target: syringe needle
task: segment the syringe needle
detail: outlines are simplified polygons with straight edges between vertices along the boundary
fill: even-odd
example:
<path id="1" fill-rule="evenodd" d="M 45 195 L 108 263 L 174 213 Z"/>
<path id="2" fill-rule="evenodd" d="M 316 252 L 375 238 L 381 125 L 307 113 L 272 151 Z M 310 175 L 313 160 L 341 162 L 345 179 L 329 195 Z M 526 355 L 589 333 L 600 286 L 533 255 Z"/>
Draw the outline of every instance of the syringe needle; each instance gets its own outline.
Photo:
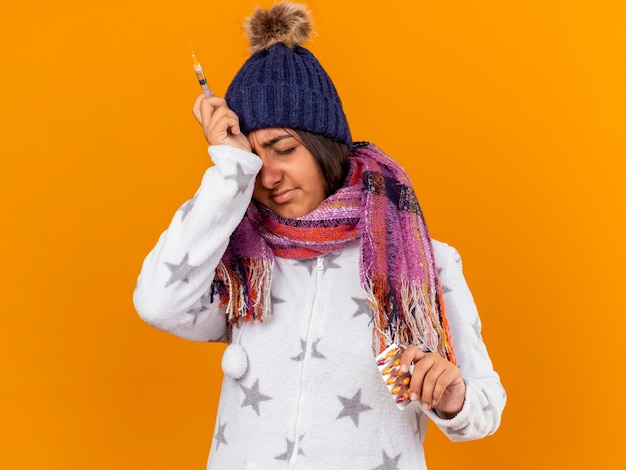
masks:
<path id="1" fill-rule="evenodd" d="M 210 97 L 214 95 L 212 91 L 208 86 L 202 67 L 198 60 L 196 58 L 191 45 L 191 41 L 189 44 L 192 55 L 193 67 L 200 85 L 202 89 L 205 96 Z"/>

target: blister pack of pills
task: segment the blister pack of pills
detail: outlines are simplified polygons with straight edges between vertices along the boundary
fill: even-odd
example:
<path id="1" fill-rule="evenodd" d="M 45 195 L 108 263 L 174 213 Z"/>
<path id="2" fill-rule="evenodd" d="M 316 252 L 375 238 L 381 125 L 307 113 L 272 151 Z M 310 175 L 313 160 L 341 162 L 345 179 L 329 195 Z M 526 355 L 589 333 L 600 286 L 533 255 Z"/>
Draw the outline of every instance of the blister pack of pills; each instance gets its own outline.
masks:
<path id="1" fill-rule="evenodd" d="M 402 373 L 400 370 L 400 360 L 402 352 L 398 346 L 394 343 L 387 348 L 376 357 L 376 363 L 382 377 L 399 409 L 404 409 L 410 403 L 409 392 L 409 388 L 411 377 L 410 372 Z"/>

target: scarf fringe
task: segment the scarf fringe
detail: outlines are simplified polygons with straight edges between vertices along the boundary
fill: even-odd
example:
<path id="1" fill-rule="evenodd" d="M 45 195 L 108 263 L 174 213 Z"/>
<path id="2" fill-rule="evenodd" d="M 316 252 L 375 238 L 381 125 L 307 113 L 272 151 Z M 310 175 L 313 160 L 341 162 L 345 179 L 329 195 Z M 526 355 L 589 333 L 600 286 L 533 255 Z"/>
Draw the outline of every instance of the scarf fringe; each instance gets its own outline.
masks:
<path id="1" fill-rule="evenodd" d="M 245 259 L 248 275 L 245 283 L 238 282 L 239 277 L 233 268 L 229 269 L 224 262 L 220 262 L 216 270 L 216 277 L 222 279 L 227 292 L 222 298 L 228 299 L 226 305 L 226 313 L 229 325 L 240 327 L 238 319 L 243 318 L 245 322 L 252 320 L 262 322 L 270 315 L 272 306 L 271 297 L 271 291 L 273 268 L 273 260 L 263 259 Z"/>
<path id="2" fill-rule="evenodd" d="M 401 304 L 396 306 L 392 304 L 391 298 L 388 294 L 387 282 L 382 280 L 372 282 L 369 278 L 363 287 L 373 309 L 374 334 L 372 348 L 374 353 L 378 354 L 393 342 L 402 349 L 412 346 L 416 346 L 427 352 L 436 352 L 454 362 L 454 357 L 450 343 L 449 328 L 444 314 L 436 315 L 439 310 L 436 295 L 425 285 L 421 286 L 413 281 L 402 281 L 398 298 L 401 299 Z"/>

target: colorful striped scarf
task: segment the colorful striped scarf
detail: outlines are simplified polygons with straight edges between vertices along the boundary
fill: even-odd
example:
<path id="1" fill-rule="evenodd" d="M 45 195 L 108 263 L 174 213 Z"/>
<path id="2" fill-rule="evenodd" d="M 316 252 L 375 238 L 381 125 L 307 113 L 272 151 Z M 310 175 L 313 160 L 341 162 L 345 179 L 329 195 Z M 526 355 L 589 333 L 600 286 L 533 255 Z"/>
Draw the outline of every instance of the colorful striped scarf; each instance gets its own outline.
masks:
<path id="1" fill-rule="evenodd" d="M 374 145 L 367 143 L 356 143 L 351 147 L 349 172 L 343 185 L 336 193 L 327 198 L 311 213 L 296 219 L 282 218 L 266 207 L 253 201 L 249 207 L 244 218 L 231 237 L 229 245 L 217 269 L 213 289 L 225 304 L 230 325 L 238 325 L 240 319 L 262 321 L 271 313 L 271 286 L 274 256 L 297 259 L 309 259 L 344 248 L 355 240 L 360 239 L 360 281 L 373 310 L 373 348 L 376 355 L 393 342 L 402 347 L 416 345 L 426 350 L 435 351 L 454 362 L 440 283 L 433 255 L 431 240 L 409 178 L 401 167 Z"/>

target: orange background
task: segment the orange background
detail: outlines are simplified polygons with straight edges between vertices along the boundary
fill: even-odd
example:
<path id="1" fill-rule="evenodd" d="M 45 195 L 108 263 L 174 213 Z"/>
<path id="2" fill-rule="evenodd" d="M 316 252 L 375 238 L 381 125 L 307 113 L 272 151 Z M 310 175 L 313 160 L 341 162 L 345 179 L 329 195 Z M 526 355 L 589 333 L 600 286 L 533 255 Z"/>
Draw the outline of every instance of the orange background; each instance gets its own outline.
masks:
<path id="1" fill-rule="evenodd" d="M 624 468 L 624 317 L 625 215 L 626 5 L 623 1 L 490 0 L 436 1 L 310 0 L 318 32 L 310 47 L 336 81 L 356 140 L 371 140 L 401 162 L 411 174 L 433 236 L 458 247 L 484 323 L 484 338 L 510 397 L 499 432 L 476 443 L 452 444 L 432 426 L 426 443 L 429 468 L 501 469 Z M 1 114 L 0 237 L 2 252 L 0 355 L 0 469 L 202 469 L 211 441 L 220 377 L 221 346 L 190 343 L 152 329 L 139 320 L 130 301 L 141 262 L 178 206 L 193 194 L 209 161 L 204 140 L 189 110 L 198 91 L 187 42 L 191 41 L 214 89 L 221 95 L 248 54 L 239 22 L 252 11 L 255 1 L 113 1 L 105 2 L 3 0 L 0 9 Z"/>

